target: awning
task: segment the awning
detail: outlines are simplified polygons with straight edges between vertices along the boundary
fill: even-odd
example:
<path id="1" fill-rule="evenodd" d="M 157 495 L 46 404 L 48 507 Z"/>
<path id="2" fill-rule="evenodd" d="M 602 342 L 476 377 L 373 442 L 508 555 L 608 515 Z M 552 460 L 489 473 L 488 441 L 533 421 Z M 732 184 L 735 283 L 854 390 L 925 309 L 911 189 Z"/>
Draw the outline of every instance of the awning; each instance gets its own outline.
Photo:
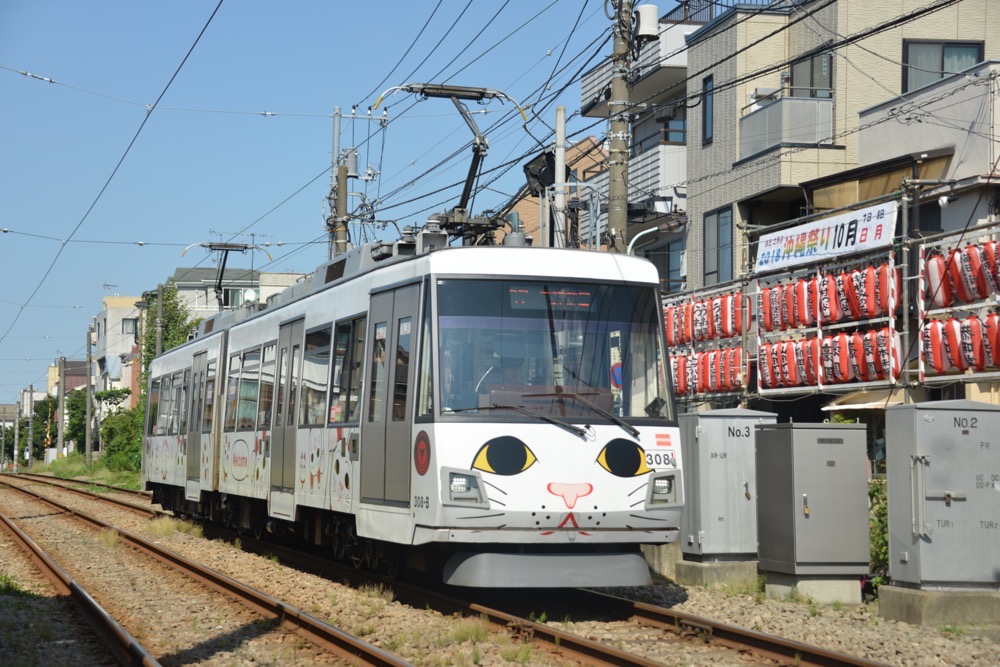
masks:
<path id="1" fill-rule="evenodd" d="M 840 396 L 821 408 L 824 411 L 835 411 L 856 410 L 883 409 L 890 406 L 902 404 L 904 400 L 904 389 L 900 387 L 892 390 L 886 389 L 874 389 L 851 392 Z M 911 394 L 911 401 L 916 402 L 923 400 L 923 388 L 915 388 Z"/>

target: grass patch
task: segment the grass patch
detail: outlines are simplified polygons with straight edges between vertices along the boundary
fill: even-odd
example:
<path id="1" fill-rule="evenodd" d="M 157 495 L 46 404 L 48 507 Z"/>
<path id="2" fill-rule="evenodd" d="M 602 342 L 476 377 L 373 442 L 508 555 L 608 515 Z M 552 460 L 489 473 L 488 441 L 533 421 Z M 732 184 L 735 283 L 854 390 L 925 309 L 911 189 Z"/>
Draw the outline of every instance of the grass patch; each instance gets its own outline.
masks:
<path id="1" fill-rule="evenodd" d="M 23 597 L 40 597 L 23 589 L 16 581 L 6 574 L 0 574 L 0 596 Z"/>
<path id="2" fill-rule="evenodd" d="M 531 645 L 523 644 L 521 645 L 514 645 L 501 649 L 500 654 L 503 659 L 508 662 L 513 662 L 527 664 L 531 657 L 532 649 Z"/>
<path id="3" fill-rule="evenodd" d="M 109 528 L 104 528 L 98 534 L 97 542 L 108 548 L 114 547 L 119 544 L 120 540 L 119 534 L 116 530 Z"/>
<path id="4" fill-rule="evenodd" d="M 155 537 L 167 537 L 176 533 L 186 533 L 198 538 L 203 537 L 203 529 L 200 525 L 190 521 L 176 519 L 171 517 L 158 517 L 148 522 L 145 530 L 149 534 Z"/>
<path id="5" fill-rule="evenodd" d="M 74 452 L 65 457 L 55 460 L 48 464 L 38 463 L 31 466 L 29 472 L 40 474 L 50 474 L 58 478 L 83 480 L 99 484 L 112 485 L 134 490 L 142 490 L 142 481 L 138 472 L 126 471 L 111 471 L 104 467 L 98 458 L 88 467 L 83 453 Z"/>
<path id="6" fill-rule="evenodd" d="M 725 584 L 718 589 L 724 596 L 731 597 L 748 596 L 757 599 L 758 601 L 762 600 L 765 592 L 765 576 L 759 576 L 754 579 L 749 579 Z"/>
<path id="7" fill-rule="evenodd" d="M 380 599 L 388 603 L 392 602 L 395 598 L 394 593 L 391 588 L 386 587 L 381 583 L 375 584 L 363 584 L 359 589 L 359 593 L 373 599 Z"/>
<path id="8" fill-rule="evenodd" d="M 960 626 L 952 624 L 945 624 L 939 627 L 939 631 L 946 636 L 951 636 L 957 638 L 961 638 L 965 634 L 965 630 Z"/>
<path id="9" fill-rule="evenodd" d="M 452 629 L 451 634 L 452 640 L 456 643 L 463 643 L 470 640 L 474 643 L 485 641 L 489 636 L 489 621 L 483 616 L 476 618 L 464 618 L 459 620 Z"/>

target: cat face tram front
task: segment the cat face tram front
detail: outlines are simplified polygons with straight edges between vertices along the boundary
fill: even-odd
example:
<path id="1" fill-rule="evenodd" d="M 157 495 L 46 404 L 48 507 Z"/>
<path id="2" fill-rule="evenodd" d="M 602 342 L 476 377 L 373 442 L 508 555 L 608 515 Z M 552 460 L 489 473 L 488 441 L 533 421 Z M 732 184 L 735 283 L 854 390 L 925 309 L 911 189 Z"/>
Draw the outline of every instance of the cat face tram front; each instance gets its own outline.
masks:
<path id="1" fill-rule="evenodd" d="M 451 552 L 444 573 L 447 582 L 463 585 L 521 585 L 625 585 L 647 583 L 649 574 L 637 547 L 641 543 L 662 543 L 676 540 L 682 499 L 679 436 L 667 385 L 657 296 L 653 286 L 577 281 L 463 278 L 434 278 L 428 300 L 432 335 L 424 338 L 413 439 L 412 513 L 415 519 L 414 543 L 448 543 Z"/>

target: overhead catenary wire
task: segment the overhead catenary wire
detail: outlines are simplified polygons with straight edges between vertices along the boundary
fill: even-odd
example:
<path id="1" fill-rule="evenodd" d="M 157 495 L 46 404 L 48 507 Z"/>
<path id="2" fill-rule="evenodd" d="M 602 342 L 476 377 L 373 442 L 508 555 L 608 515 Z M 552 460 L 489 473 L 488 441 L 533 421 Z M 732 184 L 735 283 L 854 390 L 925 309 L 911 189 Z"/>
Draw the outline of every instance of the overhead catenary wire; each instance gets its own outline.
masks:
<path id="1" fill-rule="evenodd" d="M 67 241 L 72 239 L 85 222 L 109 186 L 138 139 L 149 118 L 176 78 L 206 31 L 220 8 L 223 0 L 219 1 L 180 63 L 143 119 L 125 150 L 93 201 L 67 238 Z M 30 304 L 58 262 L 65 247 L 63 242 L 49 266 L 24 304 Z M 0 345 L 13 329 L 20 317 L 23 310 L 23 305 L 0 338 Z"/>

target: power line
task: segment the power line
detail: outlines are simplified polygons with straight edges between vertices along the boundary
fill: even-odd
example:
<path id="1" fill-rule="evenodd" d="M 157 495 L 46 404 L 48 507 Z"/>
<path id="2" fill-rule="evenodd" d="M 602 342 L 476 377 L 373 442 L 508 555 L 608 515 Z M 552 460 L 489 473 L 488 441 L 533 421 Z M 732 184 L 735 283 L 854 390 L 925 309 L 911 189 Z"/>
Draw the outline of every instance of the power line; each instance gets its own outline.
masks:
<path id="1" fill-rule="evenodd" d="M 71 240 L 87 219 L 107 189 L 134 145 L 152 113 L 164 96 L 176 78 L 215 16 L 224 1 L 220 0 L 182 60 L 154 103 L 150 108 L 121 157 L 92 203 L 66 240 Z M 16 324 L 27 305 L 31 302 L 53 270 L 66 246 L 65 241 L 60 247 L 48 268 L 25 303 L 20 309 L 0 339 L 1 344 Z"/>

